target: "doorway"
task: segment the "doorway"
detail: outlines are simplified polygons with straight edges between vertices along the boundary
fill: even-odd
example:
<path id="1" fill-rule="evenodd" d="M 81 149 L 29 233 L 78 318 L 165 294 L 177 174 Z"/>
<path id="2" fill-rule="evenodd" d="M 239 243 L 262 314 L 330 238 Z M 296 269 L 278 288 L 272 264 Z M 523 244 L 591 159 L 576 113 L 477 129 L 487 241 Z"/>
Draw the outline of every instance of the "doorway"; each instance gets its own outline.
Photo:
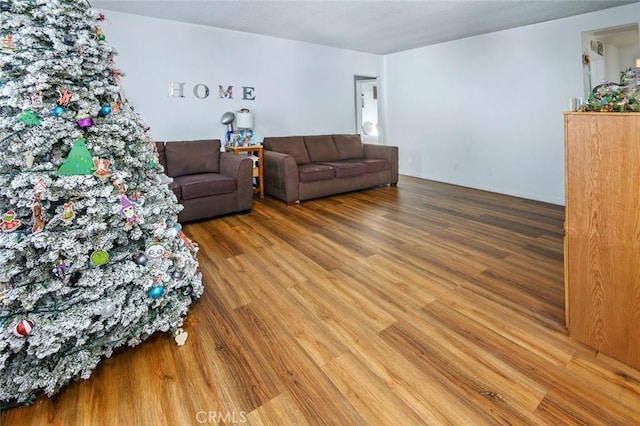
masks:
<path id="1" fill-rule="evenodd" d="M 582 38 L 584 74 L 584 88 L 586 96 L 597 86 L 605 82 L 619 83 L 622 72 L 630 68 L 640 67 L 640 35 L 638 23 L 598 29 L 582 32 Z"/>
<path id="2" fill-rule="evenodd" d="M 355 122 L 356 133 L 360 134 L 363 142 L 377 144 L 379 140 L 378 98 L 378 81 L 376 77 L 358 76 L 354 76 L 355 86 L 355 92 L 356 124 Z"/>

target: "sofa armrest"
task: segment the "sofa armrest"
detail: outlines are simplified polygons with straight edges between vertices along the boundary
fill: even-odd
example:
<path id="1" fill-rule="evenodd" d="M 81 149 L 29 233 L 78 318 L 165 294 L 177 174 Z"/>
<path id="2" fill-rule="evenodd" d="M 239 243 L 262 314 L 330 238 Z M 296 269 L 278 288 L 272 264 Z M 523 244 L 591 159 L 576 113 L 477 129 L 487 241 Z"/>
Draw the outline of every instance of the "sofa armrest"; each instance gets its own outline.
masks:
<path id="1" fill-rule="evenodd" d="M 391 184 L 393 185 L 397 184 L 399 172 L 398 171 L 398 147 L 386 145 L 368 144 L 363 144 L 365 152 L 365 158 L 380 159 L 385 159 L 389 161 L 391 166 Z"/>
<path id="2" fill-rule="evenodd" d="M 265 150 L 263 153 L 264 167 L 263 171 L 264 175 L 265 192 L 280 199 L 288 204 L 292 204 L 299 201 L 299 182 L 298 167 L 294 157 L 290 155 L 273 151 Z"/>
<path id="3" fill-rule="evenodd" d="M 220 174 L 233 178 L 237 180 L 238 202 L 238 206 L 237 211 L 246 211 L 251 209 L 253 198 L 253 161 L 246 156 L 239 156 L 226 152 L 222 152 L 220 156 Z"/>

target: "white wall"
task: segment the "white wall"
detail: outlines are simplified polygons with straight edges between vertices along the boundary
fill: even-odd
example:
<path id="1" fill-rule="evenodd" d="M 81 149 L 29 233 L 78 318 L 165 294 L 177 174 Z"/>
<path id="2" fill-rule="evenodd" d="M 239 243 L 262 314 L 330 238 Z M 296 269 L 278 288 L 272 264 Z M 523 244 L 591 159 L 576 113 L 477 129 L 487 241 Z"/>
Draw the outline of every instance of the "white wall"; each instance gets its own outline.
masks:
<path id="1" fill-rule="evenodd" d="M 354 75 L 380 75 L 378 86 L 381 142 L 400 146 L 400 173 L 425 178 L 560 204 L 564 204 L 563 111 L 567 110 L 567 98 L 583 96 L 581 32 L 636 22 L 640 13 L 640 3 L 626 6 L 402 52 L 385 57 L 262 36 L 106 11 L 107 19 L 102 26 L 108 42 L 120 52 L 115 64 L 127 74 L 122 84 L 130 102 L 151 130 L 151 135 L 157 140 L 225 137 L 220 115 L 246 107 L 255 113 L 257 141 L 266 136 L 355 132 Z M 186 83 L 184 100 L 169 97 L 168 84 L 173 81 Z M 218 84 L 234 86 L 235 100 L 218 99 Z M 193 86 L 200 83 L 209 86 L 212 94 L 206 99 L 198 99 L 192 94 Z M 256 101 L 240 101 L 241 86 L 255 86 Z"/>
<path id="2" fill-rule="evenodd" d="M 567 108 L 567 98 L 583 96 L 581 33 L 588 30 L 637 22 L 640 12 L 640 3 L 412 50 L 386 56 L 384 70 L 384 135 L 388 144 L 400 146 L 400 173 L 430 179 L 564 205 L 564 182 L 563 113 Z"/>
<path id="3" fill-rule="evenodd" d="M 101 25 L 107 40 L 119 53 L 115 60 L 117 65 L 126 75 L 122 80 L 122 86 L 130 103 L 149 127 L 151 136 L 156 140 L 180 140 L 202 138 L 224 139 L 225 127 L 219 122 L 223 112 L 248 108 L 254 113 L 256 141 L 266 136 L 277 136 L 297 134 L 356 133 L 354 75 L 377 75 L 383 59 L 379 56 L 275 38 L 108 11 L 103 11 L 107 19 Z M 185 82 L 184 98 L 169 97 L 169 82 Z M 206 84 L 210 90 L 210 96 L 202 100 L 194 96 L 193 89 L 196 84 Z M 219 98 L 218 83 L 226 87 L 233 84 L 234 100 Z M 242 101 L 242 86 L 254 87 L 256 100 Z M 205 91 L 200 88 L 200 97 Z"/>

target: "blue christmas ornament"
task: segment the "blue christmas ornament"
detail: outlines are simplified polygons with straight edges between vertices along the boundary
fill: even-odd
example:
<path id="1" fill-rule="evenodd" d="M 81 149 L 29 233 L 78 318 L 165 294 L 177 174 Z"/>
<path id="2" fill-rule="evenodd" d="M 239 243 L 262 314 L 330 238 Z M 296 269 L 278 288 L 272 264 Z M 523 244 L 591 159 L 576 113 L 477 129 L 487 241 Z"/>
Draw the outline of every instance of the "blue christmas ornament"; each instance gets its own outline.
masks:
<path id="1" fill-rule="evenodd" d="M 51 114 L 55 116 L 59 116 L 65 112 L 65 108 L 61 106 L 56 106 L 51 110 Z"/>
<path id="2" fill-rule="evenodd" d="M 99 115 L 102 116 L 106 116 L 110 114 L 112 109 L 111 110 L 111 106 L 107 104 L 106 104 L 101 107 Z"/>
<path id="3" fill-rule="evenodd" d="M 151 288 L 149 292 L 149 296 L 153 299 L 156 299 L 162 296 L 164 289 L 162 286 L 155 286 Z"/>

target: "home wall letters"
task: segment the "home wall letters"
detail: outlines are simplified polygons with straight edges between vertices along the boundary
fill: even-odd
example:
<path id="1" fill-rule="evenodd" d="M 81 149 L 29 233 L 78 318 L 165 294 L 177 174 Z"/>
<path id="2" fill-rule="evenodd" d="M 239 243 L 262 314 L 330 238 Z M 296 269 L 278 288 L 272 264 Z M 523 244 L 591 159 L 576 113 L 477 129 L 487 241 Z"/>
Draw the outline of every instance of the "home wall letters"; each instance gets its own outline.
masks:
<path id="1" fill-rule="evenodd" d="M 180 82 L 169 82 L 169 97 L 185 98 L 185 87 L 186 83 Z M 199 99 L 205 99 L 209 97 L 211 93 L 210 88 L 205 84 L 199 83 L 194 85 L 192 90 L 193 96 Z M 233 86 L 229 86 L 225 87 L 219 84 L 218 87 L 218 99 L 233 99 Z M 255 100 L 255 88 L 248 86 L 242 86 L 242 100 Z"/>

